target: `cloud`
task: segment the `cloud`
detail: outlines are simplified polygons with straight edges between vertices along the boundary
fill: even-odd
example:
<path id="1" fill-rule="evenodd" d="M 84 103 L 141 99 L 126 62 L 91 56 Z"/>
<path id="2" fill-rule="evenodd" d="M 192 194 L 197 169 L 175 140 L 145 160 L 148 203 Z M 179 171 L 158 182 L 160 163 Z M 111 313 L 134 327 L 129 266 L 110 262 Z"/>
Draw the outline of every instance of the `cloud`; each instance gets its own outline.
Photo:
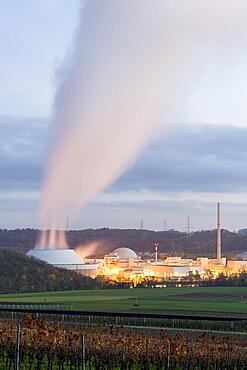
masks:
<path id="1" fill-rule="evenodd" d="M 225 125 L 199 125 L 179 124 L 169 135 L 163 136 L 150 146 L 133 168 L 121 177 L 118 182 L 109 189 L 111 191 L 131 191 L 149 190 L 161 192 L 178 192 L 182 191 L 201 192 L 242 192 L 246 191 L 247 177 L 247 152 L 246 147 L 247 129 L 239 127 Z"/>
<path id="2" fill-rule="evenodd" d="M 243 217 L 246 208 L 247 158 L 246 144 L 247 138 L 247 129 L 228 126 L 179 124 L 169 134 L 161 135 L 143 154 L 133 168 L 122 176 L 119 180 L 105 192 L 97 195 L 91 203 L 84 209 L 76 226 L 81 227 L 89 227 L 114 226 L 139 227 L 140 213 L 144 218 L 146 227 L 155 228 L 162 227 L 162 216 L 168 215 L 169 227 L 184 229 L 186 214 L 196 215 L 196 220 L 192 220 L 193 228 L 214 227 L 215 201 L 222 200 L 224 207 L 225 226 L 238 228 L 239 225 L 244 226 Z M 0 218 L 3 224 L 9 227 L 22 225 L 35 226 L 35 213 L 29 214 L 36 210 L 42 181 L 44 159 L 46 154 L 47 130 L 48 120 L 33 118 L 21 119 L 5 116 L 0 116 L 0 134 L 1 138 L 0 147 Z"/>
<path id="3" fill-rule="evenodd" d="M 46 137 L 46 131 L 47 121 L 35 118 L 22 119 L 5 116 L 0 116 L 0 135 L 1 139 L 0 146 L 0 193 L 26 191 L 35 191 L 39 190 L 42 177 L 44 152 Z"/>
<path id="4" fill-rule="evenodd" d="M 161 135 L 142 155 L 132 169 L 127 172 L 112 186 L 106 191 L 108 202 L 110 197 L 114 200 L 117 193 L 123 193 L 148 192 L 151 199 L 156 194 L 161 194 L 183 192 L 228 193 L 247 192 L 247 152 L 246 148 L 247 134 L 247 128 L 218 125 L 192 125 L 184 123 L 176 126 L 169 134 Z M 0 134 L 1 138 L 0 147 L 0 192 L 24 192 L 28 191 L 33 192 L 39 191 L 41 186 L 46 148 L 48 120 L 37 118 L 15 118 L 7 116 L 0 116 Z M 98 196 L 94 199 L 97 203 Z"/>

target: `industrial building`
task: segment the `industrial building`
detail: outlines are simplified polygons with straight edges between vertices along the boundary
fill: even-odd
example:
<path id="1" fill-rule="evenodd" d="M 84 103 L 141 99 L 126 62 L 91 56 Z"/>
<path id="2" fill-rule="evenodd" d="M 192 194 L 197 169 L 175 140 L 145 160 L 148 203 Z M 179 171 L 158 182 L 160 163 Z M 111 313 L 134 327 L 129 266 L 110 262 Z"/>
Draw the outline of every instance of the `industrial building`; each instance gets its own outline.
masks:
<path id="1" fill-rule="evenodd" d="M 155 279 L 164 279 L 178 277 L 185 277 L 191 274 L 203 274 L 206 270 L 198 263 L 193 265 L 192 260 L 185 259 L 184 261 L 181 257 L 169 257 L 164 260 L 158 260 L 157 246 L 155 248 L 155 260 L 143 260 L 137 256 L 137 254 L 132 250 L 128 248 L 119 248 L 104 257 L 104 261 L 100 270 L 99 269 L 99 274 L 111 278 L 123 280 L 140 280 L 149 277 Z"/>

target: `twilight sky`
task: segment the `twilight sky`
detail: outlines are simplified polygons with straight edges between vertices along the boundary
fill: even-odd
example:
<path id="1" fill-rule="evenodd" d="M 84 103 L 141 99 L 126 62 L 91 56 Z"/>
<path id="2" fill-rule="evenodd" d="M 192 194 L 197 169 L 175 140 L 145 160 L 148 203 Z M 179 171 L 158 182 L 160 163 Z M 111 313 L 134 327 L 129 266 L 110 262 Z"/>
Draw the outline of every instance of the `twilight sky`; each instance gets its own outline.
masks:
<path id="1" fill-rule="evenodd" d="M 163 219 L 166 218 L 168 227 L 184 231 L 186 227 L 186 217 L 190 215 L 193 230 L 213 228 L 215 223 L 215 201 L 222 201 L 223 226 L 232 230 L 247 226 L 247 185 L 247 110 L 245 106 L 247 95 L 247 85 L 246 70 L 247 58 L 242 35 L 232 50 L 226 50 L 222 47 L 207 47 L 203 50 L 205 61 L 195 73 L 195 79 L 184 101 L 184 105 L 177 107 L 177 123 L 172 125 L 168 131 L 161 130 L 133 167 L 122 175 L 120 179 L 103 193 L 99 194 L 83 209 L 79 218 L 71 227 L 81 228 L 94 227 L 139 227 L 141 217 L 144 221 L 144 227 L 158 230 L 163 228 Z M 0 16 L 0 138 L 0 227 L 35 227 L 37 206 L 41 187 L 55 86 L 55 73 L 68 50 L 77 20 L 80 4 L 80 0 L 44 0 L 37 2 L 30 0 L 2 0 Z"/>

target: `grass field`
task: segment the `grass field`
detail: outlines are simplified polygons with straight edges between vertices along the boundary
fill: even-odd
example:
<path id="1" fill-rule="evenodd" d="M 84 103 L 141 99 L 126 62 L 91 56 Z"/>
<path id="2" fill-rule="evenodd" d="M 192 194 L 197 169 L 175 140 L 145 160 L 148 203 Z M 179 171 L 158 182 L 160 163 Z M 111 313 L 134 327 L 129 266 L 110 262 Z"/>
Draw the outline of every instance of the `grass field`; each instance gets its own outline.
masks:
<path id="1" fill-rule="evenodd" d="M 43 292 L 19 294 L 0 294 L 0 303 L 7 302 L 12 303 L 16 302 L 21 303 L 42 304 L 46 303 L 49 304 L 66 305 L 70 308 L 75 309 L 114 311 L 159 312 L 167 311 L 171 312 L 182 311 L 229 313 L 247 314 L 247 288 L 233 287 L 212 287 L 208 288 L 185 288 L 141 289 L 120 289 L 98 290 L 71 291 L 55 292 Z"/>

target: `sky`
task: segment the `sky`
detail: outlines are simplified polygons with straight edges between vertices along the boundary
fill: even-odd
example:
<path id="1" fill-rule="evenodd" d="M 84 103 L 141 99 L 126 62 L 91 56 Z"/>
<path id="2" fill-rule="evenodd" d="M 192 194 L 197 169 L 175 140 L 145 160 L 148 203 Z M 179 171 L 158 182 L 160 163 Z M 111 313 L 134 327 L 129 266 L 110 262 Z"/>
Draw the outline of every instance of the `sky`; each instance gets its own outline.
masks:
<path id="1" fill-rule="evenodd" d="M 163 230 L 165 218 L 167 227 L 185 231 L 187 226 L 187 216 L 190 216 L 192 230 L 210 229 L 215 227 L 215 209 L 217 200 L 222 203 L 222 226 L 231 230 L 247 227 L 247 191 L 246 187 L 247 173 L 247 119 L 245 103 L 247 96 L 247 79 L 245 75 L 247 60 L 245 51 L 241 42 L 229 51 L 219 47 L 202 49 L 205 62 L 194 77 L 194 81 L 182 106 L 177 107 L 177 122 L 166 130 L 161 129 L 134 165 L 102 193 L 96 195 L 87 206 L 83 208 L 79 217 L 70 227 L 77 228 L 106 227 L 139 228 L 142 218 L 145 229 Z M 0 138 L 0 228 L 36 227 L 38 206 L 47 154 L 53 101 L 56 87 L 55 74 L 70 47 L 79 12 L 80 0 L 44 0 L 37 2 L 30 0 L 2 0 L 0 16 Z"/>

